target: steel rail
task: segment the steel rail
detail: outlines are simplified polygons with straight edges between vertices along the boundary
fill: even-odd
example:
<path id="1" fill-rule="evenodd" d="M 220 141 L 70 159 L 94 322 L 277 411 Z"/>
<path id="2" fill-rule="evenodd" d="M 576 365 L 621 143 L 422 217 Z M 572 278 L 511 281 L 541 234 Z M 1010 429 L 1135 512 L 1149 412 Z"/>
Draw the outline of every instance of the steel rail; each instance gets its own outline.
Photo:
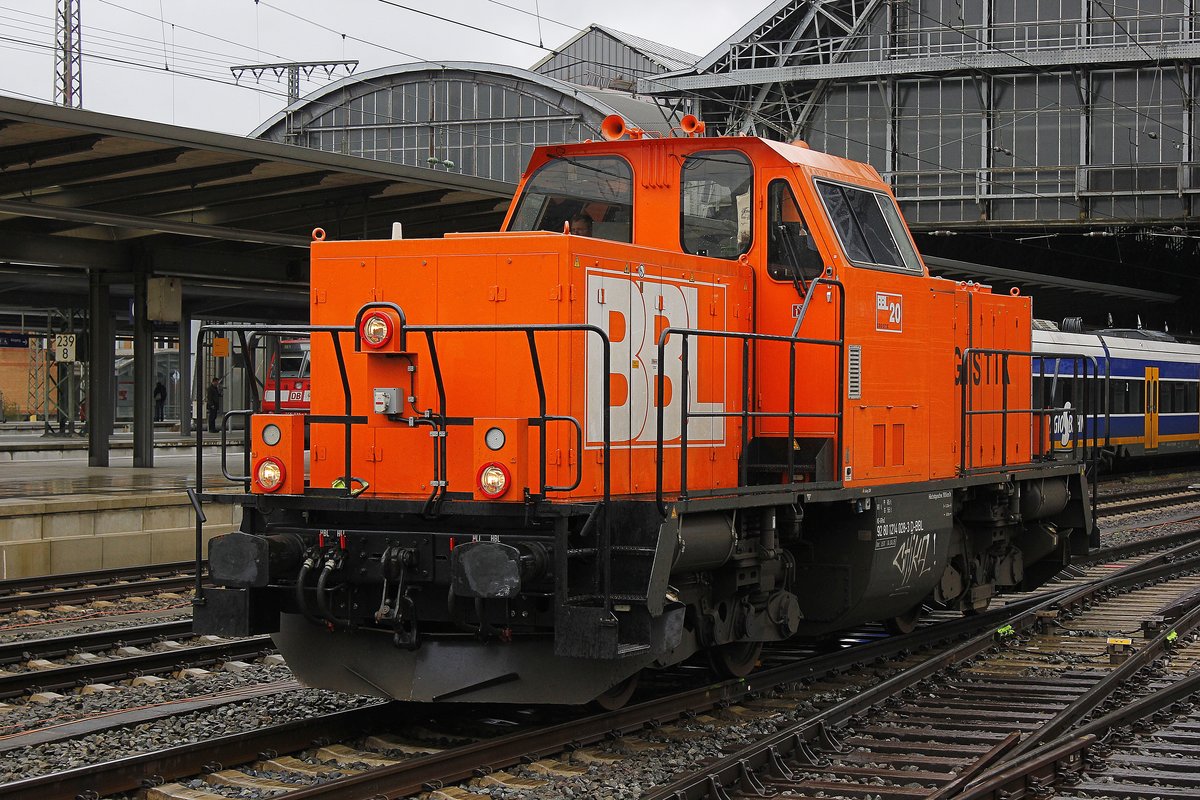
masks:
<path id="1" fill-rule="evenodd" d="M 1164 547 L 1172 549 L 1196 541 L 1200 541 L 1200 527 L 1192 527 L 1187 530 L 1101 548 L 1085 555 L 1072 557 L 1071 567 L 1087 566 L 1124 559 Z"/>
<path id="2" fill-rule="evenodd" d="M 183 572 L 190 573 L 194 571 L 194 561 L 189 560 L 184 562 L 174 562 L 157 565 L 145 565 L 51 575 L 8 579 L 0 581 L 0 598 L 19 592 L 32 592 L 45 591 L 52 588 L 66 588 L 89 584 L 101 584 L 114 581 L 139 580 L 158 575 L 171 575 Z"/>
<path id="3" fill-rule="evenodd" d="M 52 691 L 93 683 L 101 683 L 149 674 L 173 671 L 178 668 L 257 656 L 272 651 L 274 647 L 269 636 L 260 636 L 211 644 L 69 665 L 42 670 L 0 674 L 0 698 L 16 697 L 36 691 Z"/>
<path id="4" fill-rule="evenodd" d="M 119 599 L 132 596 L 191 589 L 194 578 L 191 574 L 186 574 L 151 580 L 104 584 L 96 586 L 87 586 L 0 597 L 0 614 L 27 609 L 43 609 L 63 605 L 109 599 Z"/>
<path id="5" fill-rule="evenodd" d="M 1070 731 L 1033 749 L 1011 762 L 994 767 L 970 779 L 955 796 L 957 800 L 983 800 L 997 797 L 1004 791 L 1010 797 L 1018 796 L 1017 792 L 1028 787 L 1030 778 L 1057 754 L 1067 754 L 1080 751 L 1099 741 L 1111 730 L 1132 724 L 1166 710 L 1200 692 L 1200 673 L 1195 673 L 1178 680 L 1120 708 Z M 1114 784 L 1113 795 L 1133 794 Z M 1170 796 L 1170 788 L 1165 785 L 1159 795 Z M 1042 789 L 1055 782 L 1042 782 Z M 1062 770 L 1056 770 L 1055 779 Z"/>
<path id="6" fill-rule="evenodd" d="M 158 751 L 11 782 L 0 787 L 0 795 L 7 800 L 43 800 L 47 797 L 106 796 L 159 785 L 169 780 L 203 772 L 205 766 L 230 766 L 255 760 L 265 753 L 296 751 L 328 741 L 351 737 L 394 721 L 398 713 L 398 703 L 380 703 L 375 705 L 292 722 L 282 725 L 219 737 L 201 742 L 171 747 Z"/>
<path id="7" fill-rule="evenodd" d="M 1074 728 L 1083 718 L 1097 709 L 1118 687 L 1130 681 L 1138 672 L 1168 651 L 1178 636 L 1189 633 L 1200 626 L 1200 605 L 1194 605 L 1192 609 L 1169 626 L 1165 626 L 1154 638 L 1144 643 L 1135 653 L 1045 724 L 1039 731 L 1029 736 L 1013 750 L 1013 757 L 1025 754 L 1049 740 L 1058 739 Z"/>
<path id="8" fill-rule="evenodd" d="M 192 620 L 188 619 L 157 623 L 133 627 L 115 628 L 56 637 L 16 641 L 0 644 L 0 665 L 38 658 L 52 658 L 65 656 L 77 652 L 93 651 L 106 648 L 146 643 L 179 636 L 192 637 Z"/>
<path id="9" fill-rule="evenodd" d="M 1172 495 L 1187 495 L 1194 499 L 1200 500 L 1200 488 L 1195 481 L 1188 484 L 1122 491 L 1099 495 L 1097 499 L 1101 505 L 1109 504 L 1118 505 L 1128 502 L 1150 499 Z"/>

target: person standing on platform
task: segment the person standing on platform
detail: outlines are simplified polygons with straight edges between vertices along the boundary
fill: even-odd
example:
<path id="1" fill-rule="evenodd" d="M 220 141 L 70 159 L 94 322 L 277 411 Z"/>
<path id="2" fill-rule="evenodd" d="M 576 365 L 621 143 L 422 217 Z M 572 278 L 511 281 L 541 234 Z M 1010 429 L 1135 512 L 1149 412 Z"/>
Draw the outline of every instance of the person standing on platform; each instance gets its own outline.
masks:
<path id="1" fill-rule="evenodd" d="M 166 388 L 161 380 L 156 383 L 153 391 L 154 407 L 154 421 L 159 422 L 164 421 L 164 413 L 167 396 Z"/>
<path id="2" fill-rule="evenodd" d="M 221 408 L 221 403 L 223 392 L 221 388 L 219 379 L 214 377 L 211 381 L 206 392 L 206 401 L 208 416 L 208 430 L 213 433 L 217 432 L 216 421 Z"/>

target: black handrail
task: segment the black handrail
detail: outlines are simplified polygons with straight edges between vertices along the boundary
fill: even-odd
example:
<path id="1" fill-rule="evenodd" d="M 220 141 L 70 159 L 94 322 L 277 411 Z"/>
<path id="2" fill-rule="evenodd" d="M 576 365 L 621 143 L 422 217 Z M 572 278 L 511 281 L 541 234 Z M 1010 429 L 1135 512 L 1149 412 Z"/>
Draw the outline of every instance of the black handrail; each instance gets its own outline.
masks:
<path id="1" fill-rule="evenodd" d="M 998 348 L 967 348 L 962 354 L 959 366 L 959 378 L 961 391 L 960 448 L 959 473 L 964 475 L 1003 471 L 1017 465 L 1008 462 L 1008 418 L 1015 414 L 1028 414 L 1041 420 L 1034 434 L 1038 453 L 1030 442 L 1030 464 L 1035 456 L 1054 457 L 1056 452 L 1052 444 L 1042 449 L 1048 443 L 1042 431 L 1046 420 L 1053 420 L 1059 413 L 1077 414 L 1085 420 L 1078 435 L 1071 440 L 1070 461 L 1088 464 L 1094 463 L 1098 452 L 1098 413 L 1091 408 L 1099 387 L 1099 367 L 1096 357 L 1078 353 L 1021 351 Z M 1014 358 L 1029 358 L 1032 376 L 1032 360 L 1038 359 L 1044 365 L 1048 359 L 1058 362 L 1066 361 L 1073 365 L 1072 384 L 1082 383 L 1080 408 L 1056 407 L 1036 407 L 1031 396 L 1029 408 L 1010 408 L 1008 391 L 1009 361 Z M 974 387 L 970 367 L 976 363 L 979 356 L 1000 358 L 1001 407 L 978 409 L 973 407 Z M 1001 417 L 1001 456 L 999 465 L 974 466 L 971 420 L 976 417 L 995 417 Z M 1093 427 L 1092 445 L 1088 445 L 1087 428 L 1088 419 Z"/>
<path id="2" fill-rule="evenodd" d="M 579 332 L 598 335 L 602 346 L 602 368 L 606 376 L 611 366 L 611 343 L 605 331 L 592 324 L 552 323 L 523 325 L 415 325 L 408 328 L 411 332 L 424 334 L 430 354 L 431 364 L 438 396 L 438 414 L 445 425 L 452 424 L 447 409 L 447 397 L 435 334 L 460 333 L 524 333 L 527 341 L 539 400 L 538 416 L 531 419 L 541 432 L 539 447 L 539 494 L 543 495 L 549 491 L 571 491 L 582 481 L 582 426 L 574 417 L 548 414 L 544 377 L 535 335 L 542 332 Z M 547 456 L 546 423 L 557 422 L 568 422 L 575 428 L 578 458 L 575 479 L 571 485 L 564 487 L 553 486 L 546 483 L 545 470 Z M 610 387 L 606 380 L 602 385 L 603 421 L 603 500 L 611 500 L 611 428 Z M 442 471 L 446 467 L 443 454 Z"/>
<path id="3" fill-rule="evenodd" d="M 805 345 L 834 347 L 841 351 L 844 338 L 822 339 L 759 333 L 667 327 L 660 334 L 657 347 L 658 371 L 656 379 L 657 395 L 660 400 L 657 405 L 656 464 L 656 500 L 663 515 L 668 514 L 664 494 L 664 441 L 665 405 L 661 400 L 665 395 L 666 342 L 672 334 L 681 336 L 682 382 L 682 404 L 680 423 L 680 499 L 688 498 L 687 477 L 688 420 L 692 418 L 739 418 L 743 419 L 741 484 L 730 489 L 732 494 L 748 489 L 748 479 L 745 467 L 748 421 L 760 418 L 788 418 L 788 483 L 795 481 L 794 453 L 791 444 L 794 438 L 796 420 L 804 418 L 822 418 L 835 420 L 840 434 L 844 404 L 843 377 L 839 373 L 837 409 L 830 412 L 797 412 L 796 407 L 796 345 Z M 689 341 L 693 336 L 742 341 L 744 366 L 747 362 L 749 342 L 778 342 L 788 344 L 789 376 L 788 410 L 776 412 L 750 410 L 749 389 L 743 389 L 743 407 L 737 411 L 715 412 L 690 411 L 690 382 Z M 840 449 L 835 456 L 836 466 L 835 474 L 840 474 L 841 456 Z M 747 385 L 752 382 L 744 372 L 742 381 Z"/>
<path id="4" fill-rule="evenodd" d="M 353 328 L 355 339 L 355 352 L 361 351 L 361 322 L 367 312 L 376 309 L 387 309 L 395 312 L 399 320 L 399 327 L 395 333 L 400 351 L 405 351 L 407 342 L 407 321 L 405 312 L 398 304 L 386 301 L 375 301 L 362 305 L 356 315 Z"/>
<path id="5" fill-rule="evenodd" d="M 582 463 L 583 429 L 578 420 L 570 416 L 549 414 L 546 389 L 536 338 L 538 332 L 581 332 L 598 335 L 601 340 L 605 375 L 611 366 L 611 344 L 605 332 L 598 326 L 583 324 L 505 325 L 437 325 L 407 326 L 403 309 L 393 303 L 373 302 L 364 305 L 357 313 L 355 326 L 311 325 L 209 324 L 201 327 L 197 341 L 197 352 L 204 353 L 213 335 L 220 333 L 236 333 L 242 348 L 246 347 L 247 335 L 265 336 L 330 334 L 333 346 L 344 400 L 344 414 L 340 417 L 314 417 L 315 422 L 343 424 L 345 431 L 345 447 L 344 480 L 350 485 L 352 461 L 352 425 L 356 423 L 352 411 L 352 393 L 340 334 L 350 333 L 355 336 L 356 351 L 362 347 L 358 327 L 367 312 L 374 308 L 384 308 L 394 311 L 401 321 L 403 333 L 411 332 L 424 335 L 429 349 L 438 397 L 437 405 L 438 413 L 429 417 L 437 437 L 434 489 L 429 499 L 430 509 L 444 497 L 448 463 L 444 432 L 448 422 L 446 390 L 435 335 L 449 333 L 486 333 L 513 332 L 526 334 L 539 400 L 538 416 L 530 420 L 541 430 L 539 460 L 539 495 L 554 491 L 572 491 L 582 482 Z M 572 482 L 564 487 L 546 483 L 547 447 L 545 433 L 547 423 L 565 422 L 574 428 L 578 457 Z M 603 423 L 604 499 L 611 500 L 611 468 L 610 387 L 606 381 L 602 386 L 604 415 Z M 198 447 L 202 446 L 202 429 L 197 427 Z M 205 377 L 201 365 L 200 386 Z M 235 481 L 243 480 L 242 476 L 232 476 Z M 196 392 L 202 400 L 202 388 Z"/>
<path id="6" fill-rule="evenodd" d="M 250 468 L 246 466 L 244 475 L 236 476 L 230 473 L 227 466 L 227 433 L 229 429 L 229 420 L 237 415 L 246 417 L 245 430 L 249 430 L 249 419 L 252 413 L 252 409 L 240 409 L 227 411 L 222 415 L 220 432 L 221 436 L 220 457 L 220 465 L 222 474 L 225 479 L 231 482 L 244 484 L 247 491 L 249 490 L 251 481 Z M 249 455 L 249 447 L 244 450 L 244 458 L 248 463 Z"/>

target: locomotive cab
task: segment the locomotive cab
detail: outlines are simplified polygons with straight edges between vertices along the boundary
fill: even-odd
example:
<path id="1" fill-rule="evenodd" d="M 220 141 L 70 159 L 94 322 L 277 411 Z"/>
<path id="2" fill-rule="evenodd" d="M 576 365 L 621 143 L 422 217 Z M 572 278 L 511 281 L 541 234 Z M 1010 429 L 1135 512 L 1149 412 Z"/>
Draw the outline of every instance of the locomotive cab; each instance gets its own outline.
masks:
<path id="1" fill-rule="evenodd" d="M 1091 524 L 1083 453 L 1051 453 L 1044 412 L 1031 403 L 1031 301 L 928 276 L 889 189 L 872 167 L 794 145 L 745 137 L 627 138 L 536 149 L 500 233 L 451 235 L 436 240 L 313 241 L 310 414 L 256 415 L 248 429 L 251 472 L 241 531 L 212 541 L 209 558 L 212 580 L 195 609 L 197 631 L 271 634 L 304 682 L 404 700 L 623 703 L 641 671 L 706 656 L 720 674 L 743 675 L 753 669 L 763 644 L 879 620 L 904 629 L 927 603 L 974 611 L 1002 587 L 1036 585 L 1086 547 Z"/>

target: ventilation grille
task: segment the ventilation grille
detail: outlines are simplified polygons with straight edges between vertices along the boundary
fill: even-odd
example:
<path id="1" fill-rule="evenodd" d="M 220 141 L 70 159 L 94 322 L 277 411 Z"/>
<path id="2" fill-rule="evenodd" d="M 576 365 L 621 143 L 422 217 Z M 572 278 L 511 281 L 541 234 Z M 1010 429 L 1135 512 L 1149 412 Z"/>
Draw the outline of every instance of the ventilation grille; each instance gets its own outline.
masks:
<path id="1" fill-rule="evenodd" d="M 861 399 L 861 345 L 850 345 L 848 348 L 848 379 L 847 383 L 848 391 L 848 399 L 855 400 Z"/>

